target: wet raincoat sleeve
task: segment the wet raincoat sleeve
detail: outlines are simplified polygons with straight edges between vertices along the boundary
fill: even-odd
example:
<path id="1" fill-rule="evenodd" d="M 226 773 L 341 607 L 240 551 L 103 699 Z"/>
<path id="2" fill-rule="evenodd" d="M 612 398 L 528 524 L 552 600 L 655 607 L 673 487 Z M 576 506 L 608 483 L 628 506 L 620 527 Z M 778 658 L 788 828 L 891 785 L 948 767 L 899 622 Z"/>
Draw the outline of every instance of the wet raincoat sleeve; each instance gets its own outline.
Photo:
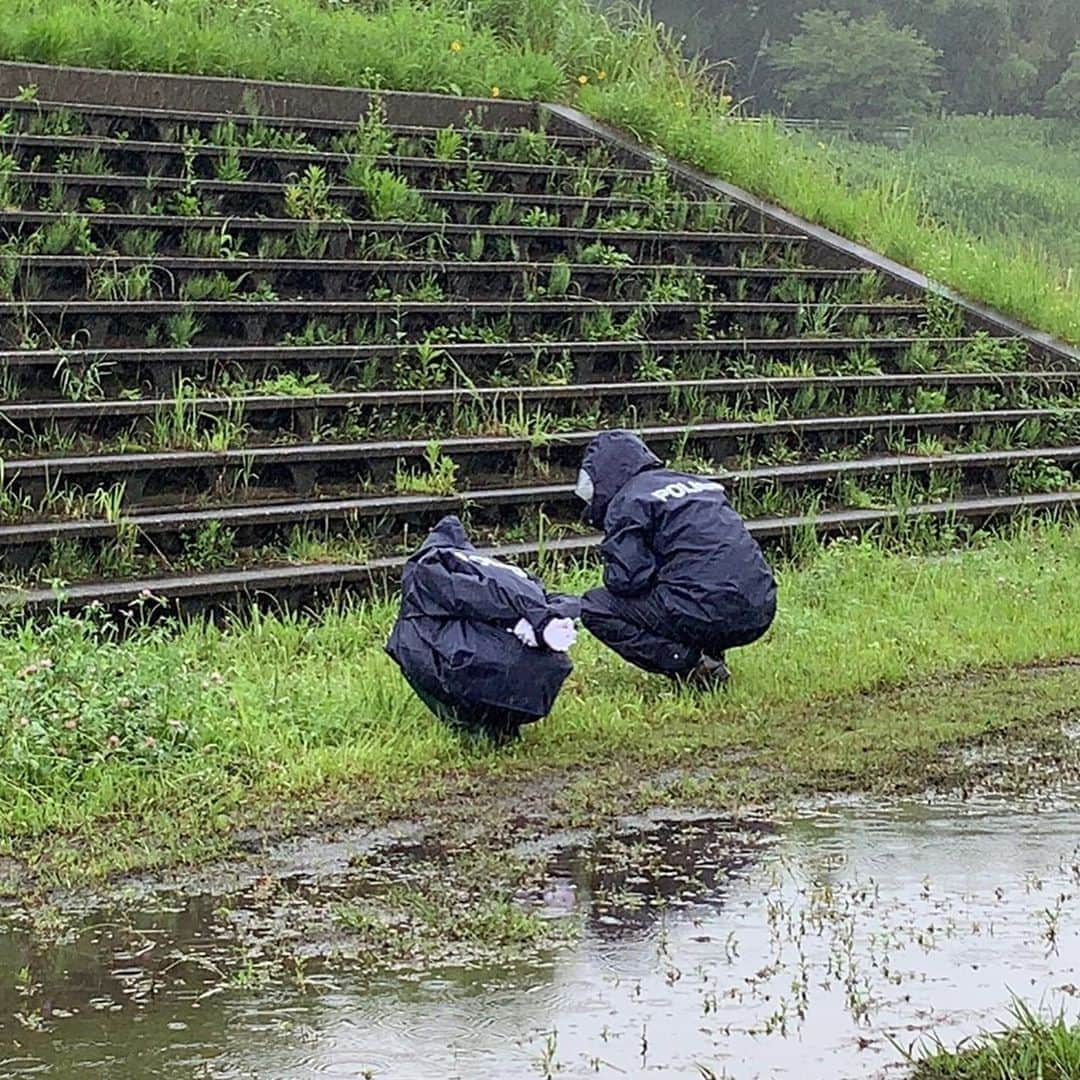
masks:
<path id="1" fill-rule="evenodd" d="M 581 597 L 567 594 L 555 593 L 547 593 L 547 600 L 553 612 L 560 618 L 568 618 L 576 621 L 581 618 L 582 601 Z"/>
<path id="2" fill-rule="evenodd" d="M 550 620 L 561 615 L 558 606 L 550 604 L 540 587 L 533 587 L 532 580 L 523 571 L 476 556 L 467 556 L 455 550 L 442 548 L 429 551 L 413 565 L 412 583 L 426 613 L 511 627 L 524 618 L 539 635 Z"/>
<path id="3" fill-rule="evenodd" d="M 657 570 L 657 564 L 652 548 L 652 521 L 647 509 L 641 501 L 635 499 L 613 504 L 605 522 L 605 537 L 600 548 L 604 563 L 604 583 L 611 593 L 621 596 L 635 596 L 645 591 L 652 582 Z"/>

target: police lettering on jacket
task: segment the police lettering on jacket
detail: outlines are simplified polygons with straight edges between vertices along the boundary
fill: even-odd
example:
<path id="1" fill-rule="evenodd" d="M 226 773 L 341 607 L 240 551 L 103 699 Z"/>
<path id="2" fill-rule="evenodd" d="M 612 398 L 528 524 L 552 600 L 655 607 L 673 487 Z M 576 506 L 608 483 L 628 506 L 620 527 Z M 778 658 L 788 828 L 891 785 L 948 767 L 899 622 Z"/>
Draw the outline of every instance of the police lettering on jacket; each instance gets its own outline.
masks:
<path id="1" fill-rule="evenodd" d="M 665 503 L 672 499 L 680 499 L 692 494 L 710 491 L 725 493 L 725 488 L 720 484 L 713 481 L 688 480 L 673 482 L 651 492 L 651 497 Z"/>

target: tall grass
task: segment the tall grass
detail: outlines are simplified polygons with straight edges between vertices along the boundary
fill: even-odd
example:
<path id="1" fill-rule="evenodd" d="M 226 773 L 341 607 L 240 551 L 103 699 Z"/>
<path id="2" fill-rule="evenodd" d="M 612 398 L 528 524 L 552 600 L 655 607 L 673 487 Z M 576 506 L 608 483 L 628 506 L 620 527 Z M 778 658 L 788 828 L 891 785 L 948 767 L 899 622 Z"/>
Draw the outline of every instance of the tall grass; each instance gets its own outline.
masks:
<path id="1" fill-rule="evenodd" d="M 104 823 L 140 822 L 141 844 L 155 827 L 208 835 L 267 804 L 327 800 L 344 794 L 355 801 L 436 788 L 440 779 L 487 759 L 487 751 L 463 745 L 425 712 L 381 649 L 394 614 L 390 604 L 379 603 L 311 618 L 262 616 L 228 629 L 204 623 L 146 629 L 118 642 L 91 619 L 58 618 L 42 628 L 11 623 L 0 636 L 0 846 L 55 830 L 83 830 Z M 648 677 L 619 662 L 586 635 L 575 652 L 576 669 L 550 718 L 528 731 L 523 746 L 497 760 L 510 768 L 540 769 L 664 750 L 667 733 L 687 721 L 718 746 L 770 739 L 766 717 L 806 702 L 912 681 L 930 673 L 1080 654 L 1080 592 L 1061 583 L 1080 580 L 1080 531 L 1048 525 L 932 559 L 888 553 L 871 541 L 839 543 L 782 572 L 779 622 L 763 642 L 730 656 L 735 682 L 724 698 L 679 693 L 663 679 Z M 595 572 L 582 570 L 561 583 L 577 590 L 592 584 Z M 956 737 L 951 729 L 922 733 L 930 741 Z M 685 741 L 666 747 L 677 755 Z"/>
<path id="2" fill-rule="evenodd" d="M 1002 239 L 973 237 L 966 229 L 942 224 L 897 174 L 853 186 L 818 147 L 804 147 L 771 124 L 749 125 L 733 120 L 730 99 L 720 93 L 712 73 L 682 56 L 673 37 L 631 5 L 616 2 L 599 10 L 585 0 L 387 0 L 371 7 L 298 0 L 8 0 L 0 26 L 0 58 L 103 67 L 199 73 L 462 94 L 571 101 L 661 149 L 923 271 L 962 292 L 1065 339 L 1080 343 L 1080 283 L 1069 281 L 1042 257 Z"/>
<path id="3" fill-rule="evenodd" d="M 857 188 L 900 176 L 940 221 L 989 240 L 1023 245 L 1047 258 L 1076 280 L 1080 264 L 1080 132 L 1066 122 L 1022 117 L 964 117 L 929 120 L 918 127 L 910 144 L 899 150 L 844 138 L 830 140 L 829 154 L 843 170 L 848 185 Z"/>
<path id="4" fill-rule="evenodd" d="M 954 1051 L 938 1045 L 930 1055 L 916 1064 L 911 1080 L 1078 1080 L 1080 1076 L 1080 1023 L 1070 1024 L 1062 1014 L 1047 1020 L 1019 1001 L 1013 1004 L 1013 1022 L 999 1032 L 962 1045 Z"/>
<path id="5" fill-rule="evenodd" d="M 747 124 L 730 117 L 721 99 L 711 102 L 699 93 L 692 107 L 685 97 L 654 98 L 646 83 L 620 87 L 618 92 L 586 86 L 579 97 L 583 108 L 633 132 L 645 141 L 888 256 L 964 294 L 1067 341 L 1080 342 L 1080 281 L 1069 277 L 1039 252 L 1026 249 L 1011 239 L 979 238 L 959 225 L 951 226 L 937 217 L 900 169 L 861 183 L 848 179 L 843 168 L 816 144 L 810 146 L 773 123 Z"/>

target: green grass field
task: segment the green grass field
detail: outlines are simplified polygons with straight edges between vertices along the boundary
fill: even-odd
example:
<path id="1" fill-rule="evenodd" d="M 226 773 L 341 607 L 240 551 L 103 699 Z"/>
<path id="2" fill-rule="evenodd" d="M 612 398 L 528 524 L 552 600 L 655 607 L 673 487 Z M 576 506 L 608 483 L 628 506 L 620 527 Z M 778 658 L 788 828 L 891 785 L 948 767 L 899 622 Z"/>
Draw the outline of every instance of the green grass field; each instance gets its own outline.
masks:
<path id="1" fill-rule="evenodd" d="M 852 790 L 905 781 L 921 788 L 944 748 L 1033 721 L 1060 728 L 1060 705 L 1044 701 L 1003 711 L 989 696 L 977 706 L 932 685 L 945 675 L 1080 655 L 1080 566 L 1080 531 L 1049 524 L 970 544 L 965 536 L 919 556 L 917 536 L 904 552 L 871 540 L 812 550 L 782 572 L 781 615 L 767 640 L 732 657 L 736 683 L 728 695 L 698 696 L 628 669 L 583 634 L 574 672 L 552 717 L 505 754 L 461 743 L 422 709 L 381 649 L 394 612 L 389 601 L 327 614 L 323 619 L 254 617 L 225 627 L 156 625 L 119 640 L 93 619 L 58 618 L 39 628 L 13 620 L 0 631 L 0 855 L 15 855 L 45 877 L 78 878 L 220 854 L 237 826 L 419 811 L 451 785 L 573 770 L 588 801 L 600 769 L 628 768 L 637 785 L 675 766 L 712 768 L 718 797 L 738 804 L 819 790 Z M 1064 338 L 1080 342 L 1080 282 L 1063 280 L 1061 264 L 997 231 L 977 238 L 962 221 L 928 206 L 892 166 L 855 184 L 836 172 L 835 153 L 797 142 L 771 124 L 741 124 L 702 70 L 679 56 L 669 36 L 628 7 L 602 15 L 581 0 L 383 0 L 370 8 L 302 0 L 185 0 L 8 0 L 0 27 L 0 58 L 567 101 L 664 149 Z M 903 724 L 873 695 L 915 683 L 925 687 L 916 720 Z M 579 590 L 597 578 L 589 568 L 560 583 Z M 760 775 L 739 762 L 749 747 L 764 766 Z M 1075 705 L 1076 672 L 1060 676 Z"/>
<path id="2" fill-rule="evenodd" d="M 965 116 L 925 122 L 917 127 L 912 142 L 901 150 L 845 138 L 829 138 L 828 152 L 853 187 L 861 188 L 877 183 L 895 181 L 909 187 L 936 219 L 992 242 L 1023 247 L 1061 269 L 1063 280 L 1075 280 L 1080 266 L 1080 131 L 1066 122 L 1022 117 L 987 117 Z"/>
<path id="3" fill-rule="evenodd" d="M 896 724 L 894 708 L 877 708 L 873 692 L 970 670 L 1080 655 L 1080 594 L 1062 585 L 1080 578 L 1080 531 L 1049 524 L 944 554 L 893 554 L 871 539 L 818 549 L 782 572 L 778 623 L 762 642 L 731 656 L 736 681 L 728 694 L 700 695 L 630 669 L 585 634 L 574 653 L 576 668 L 550 719 L 529 729 L 521 745 L 505 753 L 463 743 L 425 712 L 381 649 L 394 612 L 387 603 L 328 614 L 323 620 L 266 617 L 229 629 L 198 623 L 179 629 L 160 624 L 119 642 L 88 620 L 60 618 L 41 628 L 12 624 L 0 637 L 0 851 L 30 857 L 45 873 L 79 878 L 113 869 L 185 860 L 227 848 L 233 828 L 270 819 L 283 808 L 316 814 L 414 812 L 431 803 L 446 785 L 572 769 L 591 784 L 590 769 L 630 767 L 637 783 L 678 763 L 712 760 L 723 797 L 754 800 L 799 791 L 854 789 L 896 782 L 907 772 L 920 789 L 942 747 L 1016 724 L 992 703 L 969 709 L 931 686 L 918 723 Z M 749 747 L 762 756 L 772 781 L 750 781 L 735 751 Z M 579 590 L 595 581 L 595 570 L 580 570 L 560 584 Z M 854 697 L 856 706 L 831 710 L 849 717 L 838 726 L 825 703 Z"/>

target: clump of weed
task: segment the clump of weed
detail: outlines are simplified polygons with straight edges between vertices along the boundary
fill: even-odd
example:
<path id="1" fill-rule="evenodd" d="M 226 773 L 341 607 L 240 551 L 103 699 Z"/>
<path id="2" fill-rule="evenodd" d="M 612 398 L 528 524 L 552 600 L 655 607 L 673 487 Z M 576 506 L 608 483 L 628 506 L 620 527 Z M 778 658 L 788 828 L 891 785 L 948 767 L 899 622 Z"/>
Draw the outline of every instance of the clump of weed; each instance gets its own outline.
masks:
<path id="1" fill-rule="evenodd" d="M 170 663 L 162 651 L 156 686 L 145 680 L 146 671 L 131 663 L 130 645 L 120 642 L 108 617 L 87 614 L 78 617 L 56 616 L 36 641 L 36 653 L 5 677 L 3 712 L 12 718 L 5 737 L 4 780 L 26 790 L 64 790 L 70 798 L 94 784 L 103 770 L 141 776 L 168 773 L 179 760 L 202 752 L 204 739 L 200 719 L 204 704 L 213 699 L 224 714 L 229 708 L 224 678 L 216 672 Z M 163 625 L 156 628 L 136 621 L 131 630 L 144 646 L 152 648 L 170 631 Z"/>
<path id="2" fill-rule="evenodd" d="M 1062 1013 L 1046 1020 L 1020 1001 L 1013 1001 L 1013 1021 L 996 1033 L 967 1041 L 955 1050 L 949 1050 L 938 1040 L 927 1056 L 920 1060 L 910 1060 L 913 1067 L 912 1080 L 990 1080 L 994 1078 L 1044 1078 L 1048 1080 L 1070 1080 L 1080 1074 L 1080 1024 L 1069 1024 Z"/>
<path id="3" fill-rule="evenodd" d="M 423 466 L 411 469 L 403 465 L 399 465 L 395 476 L 395 489 L 402 493 L 411 493 L 437 495 L 449 495 L 455 493 L 458 466 L 453 460 L 443 454 L 441 444 L 433 440 L 425 446 Z"/>
<path id="4" fill-rule="evenodd" d="M 325 169 L 318 165 L 311 165 L 287 184 L 284 190 L 284 210 L 288 217 L 305 220 L 329 220 L 342 219 L 345 215 L 341 208 L 333 203 L 330 196 L 332 185 Z"/>

